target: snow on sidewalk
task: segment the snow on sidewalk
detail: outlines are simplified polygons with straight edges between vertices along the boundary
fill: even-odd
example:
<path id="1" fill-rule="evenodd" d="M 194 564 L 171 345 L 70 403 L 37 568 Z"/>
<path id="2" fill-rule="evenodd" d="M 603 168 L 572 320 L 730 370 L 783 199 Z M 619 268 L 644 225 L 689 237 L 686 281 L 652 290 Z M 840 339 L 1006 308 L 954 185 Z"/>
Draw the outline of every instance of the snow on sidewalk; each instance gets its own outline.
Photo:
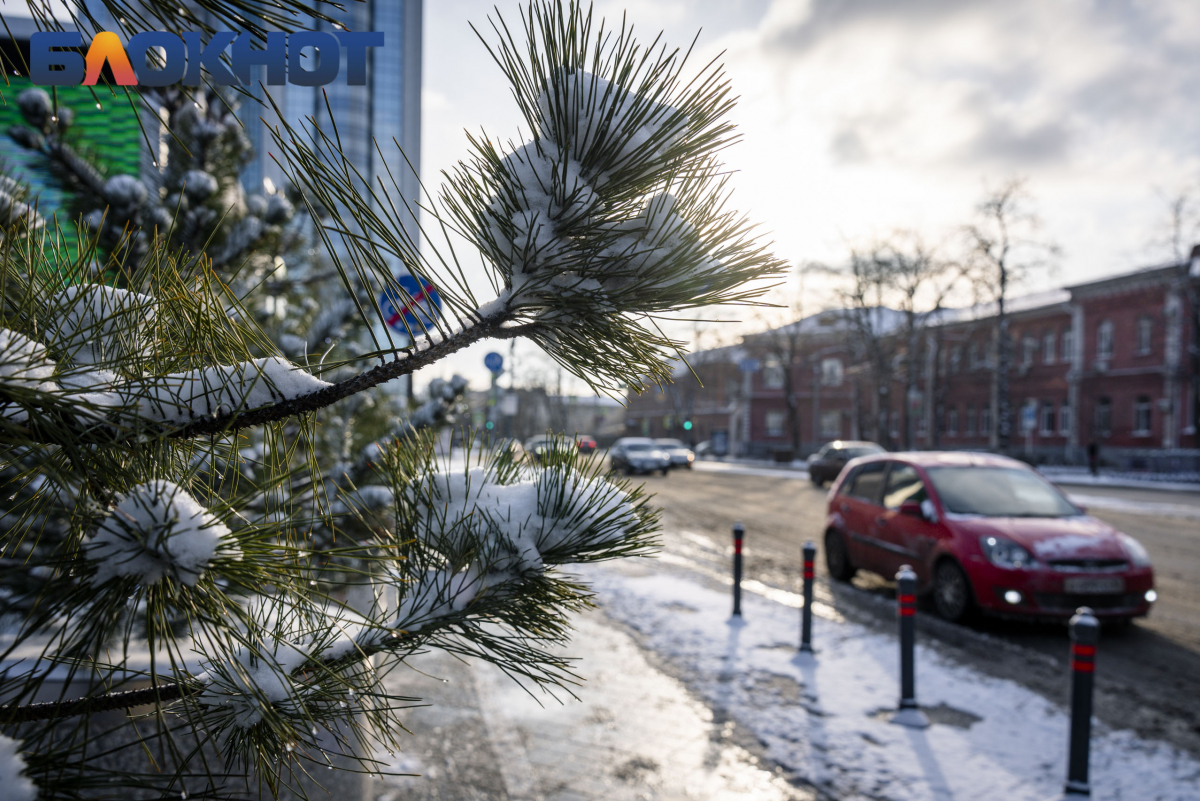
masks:
<path id="1" fill-rule="evenodd" d="M 936 725 L 917 731 L 886 722 L 898 699 L 898 652 L 897 639 L 850 622 L 814 621 L 815 659 L 796 654 L 799 616 L 795 609 L 752 595 L 743 595 L 744 623 L 730 622 L 730 596 L 660 570 L 590 566 L 580 571 L 595 587 L 601 609 L 639 634 L 642 646 L 658 654 L 687 685 L 714 708 L 752 731 L 766 747 L 768 758 L 839 800 L 922 801 L 947 799 L 981 801 L 1043 801 L 1061 795 L 1065 773 L 1068 721 L 1065 711 L 1014 682 L 983 676 L 919 645 L 917 656 L 917 697 Z M 1111 731 L 1096 723 L 1092 746 L 1092 798 L 1098 801 L 1195 801 L 1200 785 L 1200 762 L 1167 744 L 1144 740 L 1127 730 Z M 1097 659 L 1097 671 L 1104 671 L 1103 641 Z"/>

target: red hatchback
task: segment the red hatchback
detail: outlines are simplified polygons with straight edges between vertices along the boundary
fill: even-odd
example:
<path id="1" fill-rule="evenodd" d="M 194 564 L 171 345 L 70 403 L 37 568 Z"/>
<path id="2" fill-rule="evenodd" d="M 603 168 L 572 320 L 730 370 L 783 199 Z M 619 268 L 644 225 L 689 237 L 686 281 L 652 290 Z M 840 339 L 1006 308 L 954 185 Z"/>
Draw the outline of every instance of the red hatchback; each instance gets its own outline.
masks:
<path id="1" fill-rule="evenodd" d="M 1038 473 L 1018 461 L 993 455 L 951 452 L 879 454 L 850 461 L 829 492 L 825 550 L 827 566 L 832 577 L 846 582 L 861 568 L 891 579 L 903 563 L 914 566 L 922 592 L 931 592 L 940 616 L 961 621 L 977 609 L 1010 616 L 1066 618 L 1081 606 L 1089 606 L 1101 617 L 1124 619 L 1146 615 L 1155 599 L 1153 567 L 1142 544 L 1087 514 Z"/>

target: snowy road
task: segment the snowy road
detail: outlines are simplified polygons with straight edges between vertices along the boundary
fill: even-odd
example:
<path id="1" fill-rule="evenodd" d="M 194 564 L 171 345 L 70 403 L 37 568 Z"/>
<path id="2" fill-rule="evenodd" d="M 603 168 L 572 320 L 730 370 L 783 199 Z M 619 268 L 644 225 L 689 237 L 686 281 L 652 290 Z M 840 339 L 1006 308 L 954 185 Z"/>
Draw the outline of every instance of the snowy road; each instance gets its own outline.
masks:
<path id="1" fill-rule="evenodd" d="M 1106 722 L 1132 726 L 1143 736 L 1165 739 L 1200 758 L 1200 534 L 1186 507 L 1197 508 L 1195 499 L 1183 494 L 1109 488 L 1087 490 L 1122 506 L 1119 511 L 1087 503 L 1094 514 L 1143 541 L 1156 563 L 1160 600 L 1150 617 L 1135 623 L 1129 630 L 1104 632 L 1098 676 L 1097 715 Z M 825 494 L 787 471 L 764 468 L 710 470 L 706 467 L 647 479 L 647 488 L 665 508 L 664 544 L 667 557 L 719 576 L 728 573 L 731 523 L 739 519 L 746 527 L 746 577 L 785 601 L 799 586 L 799 545 L 806 539 L 821 540 Z M 1048 699 L 1061 700 L 1067 655 L 1065 632 L 1062 626 L 986 621 L 969 628 L 947 624 L 924 613 L 918 618 L 922 636 L 932 637 L 956 657 L 997 678 L 1012 678 Z M 830 583 L 818 563 L 818 600 L 844 617 L 888 631 L 894 622 L 893 589 L 888 582 L 863 574 L 850 586 Z M 1168 516 L 1151 504 L 1182 506 L 1177 516 Z"/>

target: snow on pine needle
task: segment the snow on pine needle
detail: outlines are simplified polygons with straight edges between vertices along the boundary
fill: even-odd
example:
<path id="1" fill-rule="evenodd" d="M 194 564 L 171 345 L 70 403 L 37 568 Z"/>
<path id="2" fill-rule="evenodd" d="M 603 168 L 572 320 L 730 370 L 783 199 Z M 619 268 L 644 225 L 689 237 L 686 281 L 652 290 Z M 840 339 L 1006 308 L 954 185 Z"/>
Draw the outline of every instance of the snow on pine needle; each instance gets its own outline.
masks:
<path id="1" fill-rule="evenodd" d="M 41 392 L 53 391 L 56 385 L 51 381 L 56 363 L 48 357 L 46 349 L 43 345 L 19 333 L 3 327 L 0 331 L 0 386 L 8 396 L 10 390 Z M 23 422 L 28 419 L 28 413 L 24 408 L 7 401 L 0 409 L 0 414 L 14 422 Z"/>
<path id="2" fill-rule="evenodd" d="M 115 577 L 130 577 L 146 587 L 169 576 L 190 587 L 195 586 L 205 571 L 218 556 L 232 560 L 241 560 L 241 550 L 228 528 L 180 487 L 169 481 L 158 480 L 135 486 L 99 525 L 95 534 L 85 545 L 86 556 L 96 565 L 95 582 L 100 585 Z"/>

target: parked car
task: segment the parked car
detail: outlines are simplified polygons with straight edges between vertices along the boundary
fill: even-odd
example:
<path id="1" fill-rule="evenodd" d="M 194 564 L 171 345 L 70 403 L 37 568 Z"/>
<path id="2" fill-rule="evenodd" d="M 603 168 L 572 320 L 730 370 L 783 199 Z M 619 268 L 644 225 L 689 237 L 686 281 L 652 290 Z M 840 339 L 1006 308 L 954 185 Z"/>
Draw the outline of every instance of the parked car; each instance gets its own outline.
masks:
<path id="1" fill-rule="evenodd" d="M 1154 573 L 1147 551 L 1137 540 L 1090 516 L 1040 474 L 1017 460 L 986 454 L 931 452 L 875 455 L 857 459 L 848 464 L 829 494 L 825 547 L 826 564 L 832 577 L 847 582 L 860 568 L 891 579 L 903 563 L 911 565 L 917 574 L 920 593 L 931 593 L 936 611 L 947 620 L 960 621 L 979 611 L 1017 617 L 1068 618 L 1079 606 L 1090 606 L 1099 617 L 1121 620 L 1147 615 L 1155 599 Z"/>
<path id="2" fill-rule="evenodd" d="M 876 443 L 864 441 L 848 441 L 836 440 L 825 445 L 808 459 L 808 470 L 811 482 L 818 487 L 822 487 L 827 483 L 835 480 L 849 461 L 857 457 L 886 452 L 884 448 Z"/>
<path id="3" fill-rule="evenodd" d="M 717 458 L 717 455 L 714 453 L 711 441 L 706 440 L 697 444 L 694 449 L 694 454 L 696 459 L 710 459 Z"/>
<path id="4" fill-rule="evenodd" d="M 520 441 L 514 438 L 501 437 L 489 443 L 489 447 L 493 450 L 499 452 L 506 450 L 510 452 L 514 462 L 524 462 L 530 457 Z"/>
<path id="5" fill-rule="evenodd" d="M 671 465 L 671 456 L 658 446 L 652 438 L 622 438 L 617 441 L 609 452 L 610 469 L 622 471 L 627 475 L 660 471 L 665 477 L 668 473 Z"/>
<path id="6" fill-rule="evenodd" d="M 678 439 L 671 439 L 662 438 L 653 440 L 656 445 L 670 456 L 672 468 L 683 467 L 690 469 L 695 458 L 694 452 Z"/>
<path id="7" fill-rule="evenodd" d="M 546 455 L 552 450 L 556 448 L 566 450 L 570 448 L 570 441 L 561 437 L 547 436 L 538 436 L 528 439 L 524 444 L 524 450 L 536 461 L 541 462 Z"/>
<path id="8" fill-rule="evenodd" d="M 580 452 L 586 455 L 590 455 L 596 450 L 597 446 L 596 440 L 589 435 L 576 435 L 576 441 Z"/>

